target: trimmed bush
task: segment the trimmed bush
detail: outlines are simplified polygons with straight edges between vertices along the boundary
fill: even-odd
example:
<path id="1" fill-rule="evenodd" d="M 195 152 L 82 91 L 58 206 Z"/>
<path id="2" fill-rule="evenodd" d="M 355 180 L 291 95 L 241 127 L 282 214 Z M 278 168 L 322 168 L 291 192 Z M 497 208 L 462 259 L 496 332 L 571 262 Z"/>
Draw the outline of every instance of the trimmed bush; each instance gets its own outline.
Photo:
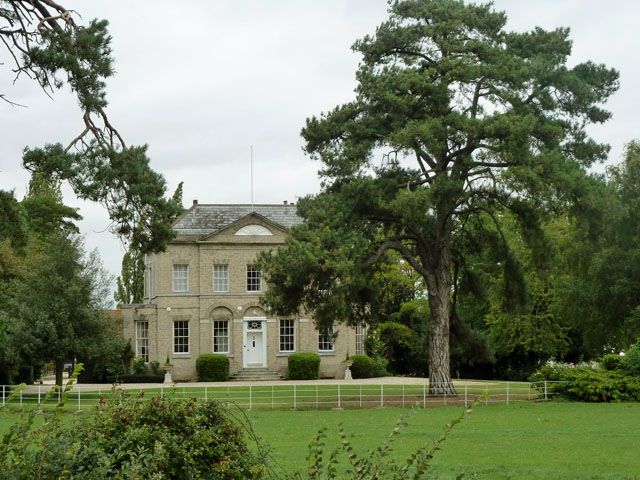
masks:
<path id="1" fill-rule="evenodd" d="M 351 368 L 352 377 L 355 379 L 367 378 L 371 378 L 375 376 L 376 365 L 373 360 L 369 356 L 365 355 L 354 355 L 349 358 L 352 362 Z"/>
<path id="2" fill-rule="evenodd" d="M 216 354 L 203 354 L 198 357 L 196 361 L 196 368 L 198 377 L 198 381 L 226 381 L 229 377 L 229 360 L 226 355 Z"/>
<path id="3" fill-rule="evenodd" d="M 617 354 L 609 354 L 602 357 L 601 365 L 603 369 L 609 371 L 613 371 L 619 369 L 621 365 L 622 357 Z"/>
<path id="4" fill-rule="evenodd" d="M 134 375 L 145 375 L 149 373 L 149 369 L 147 365 L 143 359 L 141 358 L 135 358 L 132 363 L 132 367 L 131 370 Z"/>
<path id="5" fill-rule="evenodd" d="M 288 378 L 291 380 L 309 380 L 318 379 L 319 377 L 320 356 L 317 353 L 308 352 L 304 353 L 295 353 L 288 356 Z"/>
<path id="6" fill-rule="evenodd" d="M 640 400 L 640 379 L 625 375 L 618 371 L 609 371 L 586 369 L 576 369 L 565 374 L 566 382 L 553 385 L 553 390 L 565 396 L 569 399 L 588 402 L 603 402 L 636 401 Z"/>

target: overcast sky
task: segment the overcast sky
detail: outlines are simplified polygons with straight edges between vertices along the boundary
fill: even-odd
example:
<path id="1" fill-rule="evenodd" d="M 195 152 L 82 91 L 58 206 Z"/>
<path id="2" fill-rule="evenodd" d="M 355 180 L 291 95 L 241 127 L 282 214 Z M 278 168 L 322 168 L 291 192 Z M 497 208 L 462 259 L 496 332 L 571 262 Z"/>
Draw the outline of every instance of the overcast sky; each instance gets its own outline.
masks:
<path id="1" fill-rule="evenodd" d="M 129 145 L 148 144 L 153 168 L 164 175 L 171 191 L 183 180 L 185 207 L 195 198 L 202 203 L 246 203 L 250 202 L 249 147 L 254 144 L 255 203 L 278 203 L 318 191 L 317 164 L 303 155 L 299 133 L 305 119 L 353 98 L 354 74 L 359 58 L 349 49 L 354 40 L 370 32 L 386 17 L 386 0 L 194 0 L 181 2 L 158 0 L 67 0 L 60 3 L 81 13 L 85 21 L 95 17 L 109 19 L 117 74 L 109 82 L 109 116 Z M 618 161 L 625 142 L 640 136 L 640 67 L 637 63 L 640 41 L 636 26 L 640 13 L 640 2 L 629 0 L 496 0 L 495 7 L 507 11 L 509 29 L 521 31 L 540 26 L 549 29 L 568 25 L 574 44 L 573 63 L 590 59 L 621 71 L 621 87 L 608 104 L 614 119 L 592 130 L 597 139 L 612 144 L 611 161 Z M 20 199 L 24 194 L 29 176 L 20 168 L 22 148 L 52 142 L 66 143 L 82 130 L 81 114 L 72 96 L 61 90 L 52 100 L 25 78 L 12 85 L 6 66 L 0 66 L 0 91 L 28 108 L 14 108 L 0 102 L 0 189 L 14 189 Z M 98 248 L 108 271 L 117 276 L 123 251 L 121 243 L 108 232 L 109 221 L 101 206 L 78 201 L 66 190 L 67 203 L 79 207 L 84 219 L 81 225 L 89 249 Z M 6 52 L 0 49 L 0 62 L 7 61 Z"/>

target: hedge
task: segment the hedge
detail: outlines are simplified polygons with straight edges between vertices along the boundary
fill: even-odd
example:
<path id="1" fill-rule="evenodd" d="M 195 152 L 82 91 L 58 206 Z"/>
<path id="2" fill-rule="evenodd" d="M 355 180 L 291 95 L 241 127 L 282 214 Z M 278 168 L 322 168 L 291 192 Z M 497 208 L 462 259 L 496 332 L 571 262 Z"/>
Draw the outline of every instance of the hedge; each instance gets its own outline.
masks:
<path id="1" fill-rule="evenodd" d="M 309 380 L 318 379 L 319 377 L 320 356 L 317 353 L 308 352 L 304 353 L 295 353 L 288 356 L 288 378 L 292 380 Z"/>
<path id="2" fill-rule="evenodd" d="M 375 376 L 376 365 L 373 359 L 366 355 L 354 355 L 350 357 L 352 364 L 350 368 L 352 375 L 353 379 L 370 378 Z"/>
<path id="3" fill-rule="evenodd" d="M 216 354 L 203 354 L 198 357 L 196 361 L 196 368 L 198 377 L 198 381 L 226 381 L 229 377 L 229 359 L 226 355 Z"/>
<path id="4" fill-rule="evenodd" d="M 587 402 L 605 402 L 636 401 L 640 401 L 640 378 L 625 375 L 618 371 L 608 371 L 596 370 L 577 369 L 567 373 L 565 377 L 566 381 L 552 385 L 553 391 L 561 394 L 570 399 Z"/>

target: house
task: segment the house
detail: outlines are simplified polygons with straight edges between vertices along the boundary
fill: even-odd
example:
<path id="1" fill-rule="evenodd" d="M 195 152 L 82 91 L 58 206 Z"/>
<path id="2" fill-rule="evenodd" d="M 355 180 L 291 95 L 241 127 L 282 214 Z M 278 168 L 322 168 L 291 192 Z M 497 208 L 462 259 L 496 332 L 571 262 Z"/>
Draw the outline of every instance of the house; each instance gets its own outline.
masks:
<path id="1" fill-rule="evenodd" d="M 277 205 L 222 205 L 200 204 L 194 200 L 193 206 L 176 219 L 173 226 L 177 236 L 163 253 L 150 255 L 146 258 L 144 304 L 122 305 L 123 336 L 132 342 L 136 356 L 145 360 L 170 364 L 174 380 L 196 380 L 196 358 L 203 353 L 217 353 L 229 356 L 231 374 L 249 372 L 253 369 L 267 370 L 285 376 L 287 368 L 287 357 L 293 352 L 318 352 L 321 357 L 321 378 L 344 378 L 346 356 L 364 351 L 364 329 L 335 324 L 332 331 L 319 332 L 310 315 L 279 316 L 268 313 L 259 301 L 266 286 L 255 263 L 259 251 L 276 249 L 285 242 L 288 230 L 303 221 L 296 214 L 296 206 L 287 202 Z"/>

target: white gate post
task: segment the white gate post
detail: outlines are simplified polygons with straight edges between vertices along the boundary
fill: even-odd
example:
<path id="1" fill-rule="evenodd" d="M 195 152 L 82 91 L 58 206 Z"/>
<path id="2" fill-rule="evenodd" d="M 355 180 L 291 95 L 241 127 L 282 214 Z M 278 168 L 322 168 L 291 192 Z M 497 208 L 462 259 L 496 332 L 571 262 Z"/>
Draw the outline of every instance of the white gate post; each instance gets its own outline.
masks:
<path id="1" fill-rule="evenodd" d="M 444 404 L 446 407 L 447 403 L 447 391 L 445 387 L 444 394 Z"/>
<path id="2" fill-rule="evenodd" d="M 402 405 L 404 408 L 405 404 L 405 385 L 403 382 L 402 387 Z"/>
<path id="3" fill-rule="evenodd" d="M 381 391 L 380 402 L 380 406 L 383 407 L 384 405 L 384 391 L 383 384 L 381 384 Z"/>
<path id="4" fill-rule="evenodd" d="M 544 384 L 544 400 L 547 400 L 548 399 L 547 392 L 547 382 L 545 379 Z"/>
<path id="5" fill-rule="evenodd" d="M 38 385 L 38 405 L 40 405 L 41 401 L 41 385 Z"/>
<path id="6" fill-rule="evenodd" d="M 362 384 L 360 384 L 359 387 L 359 406 L 362 407 Z"/>
<path id="7" fill-rule="evenodd" d="M 340 384 L 338 384 L 338 408 L 341 408 L 341 397 Z"/>
<path id="8" fill-rule="evenodd" d="M 423 384 L 423 408 L 426 408 L 426 384 Z"/>
<path id="9" fill-rule="evenodd" d="M 468 385 L 465 384 L 465 390 L 464 394 L 465 402 L 465 408 L 468 407 L 468 393 L 467 391 Z"/>
<path id="10" fill-rule="evenodd" d="M 294 403 L 293 405 L 294 411 L 297 407 L 297 399 L 296 397 L 297 391 L 295 383 L 293 386 L 293 399 Z"/>
<path id="11" fill-rule="evenodd" d="M 208 389 L 206 385 L 205 388 L 205 401 L 208 401 Z"/>
<path id="12" fill-rule="evenodd" d="M 319 405 L 319 400 L 318 393 L 319 387 L 318 389 L 318 384 L 316 384 L 315 394 L 316 398 L 316 409 L 318 409 Z"/>
<path id="13" fill-rule="evenodd" d="M 4 407 L 5 403 L 6 391 L 6 386 L 4 385 L 2 385 L 2 404 Z"/>
<path id="14" fill-rule="evenodd" d="M 80 389 L 78 389 L 77 392 L 77 397 L 78 411 L 82 410 L 81 409 L 81 400 Z"/>
<path id="15" fill-rule="evenodd" d="M 20 390 L 20 405 L 22 408 L 23 400 L 23 393 L 21 388 Z"/>

